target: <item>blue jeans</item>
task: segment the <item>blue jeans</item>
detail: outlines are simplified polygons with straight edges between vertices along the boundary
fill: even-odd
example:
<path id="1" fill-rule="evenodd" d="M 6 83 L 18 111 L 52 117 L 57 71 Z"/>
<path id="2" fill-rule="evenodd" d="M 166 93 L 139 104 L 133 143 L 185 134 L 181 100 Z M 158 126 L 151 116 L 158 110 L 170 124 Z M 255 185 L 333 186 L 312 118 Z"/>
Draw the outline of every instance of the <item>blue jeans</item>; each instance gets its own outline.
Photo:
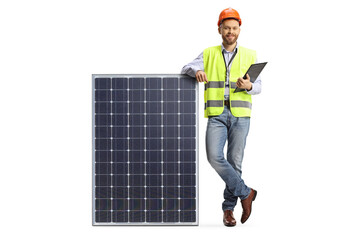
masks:
<path id="1" fill-rule="evenodd" d="M 238 197 L 242 200 L 247 198 L 250 193 L 250 188 L 246 186 L 241 176 L 242 174 L 241 167 L 248 133 L 250 124 L 250 117 L 234 117 L 230 110 L 226 105 L 222 114 L 214 117 L 209 117 L 207 126 L 206 137 L 206 149 L 208 161 L 226 184 L 224 192 L 224 201 L 222 205 L 222 210 L 233 210 L 236 205 Z M 227 139 L 228 143 L 227 158 L 226 160 L 224 156 L 224 147 Z"/>

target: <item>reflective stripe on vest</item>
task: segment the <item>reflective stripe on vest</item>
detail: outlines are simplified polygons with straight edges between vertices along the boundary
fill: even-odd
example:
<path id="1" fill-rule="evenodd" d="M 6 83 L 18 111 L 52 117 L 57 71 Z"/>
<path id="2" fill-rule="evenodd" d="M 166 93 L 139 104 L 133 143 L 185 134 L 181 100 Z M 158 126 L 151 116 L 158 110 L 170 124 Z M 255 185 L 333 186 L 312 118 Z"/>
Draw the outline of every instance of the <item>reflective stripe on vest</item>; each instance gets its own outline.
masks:
<path id="1" fill-rule="evenodd" d="M 204 99 L 205 101 L 205 117 L 219 115 L 223 112 L 224 104 L 224 98 L 226 74 L 226 68 L 221 49 L 221 46 L 216 46 L 205 49 L 203 53 L 204 67 L 208 81 L 205 85 Z M 256 60 L 256 52 L 239 46 L 236 54 L 233 60 L 229 76 L 230 86 L 229 93 L 230 107 L 232 114 L 236 117 L 250 117 L 251 113 L 252 103 L 251 96 L 245 91 L 234 93 L 236 86 L 237 79 L 245 74 L 247 70 Z"/>
<path id="2" fill-rule="evenodd" d="M 230 101 L 231 106 L 234 107 L 240 107 L 247 108 L 251 109 L 252 107 L 252 103 L 246 101 L 236 100 L 232 100 L 234 101 Z M 205 104 L 205 110 L 208 107 L 223 107 L 224 101 L 220 100 L 208 100 Z"/>
<path id="3" fill-rule="evenodd" d="M 204 104 L 206 104 L 205 106 L 205 110 L 207 107 L 223 107 L 224 101 L 222 100 L 209 100 Z"/>
<path id="4" fill-rule="evenodd" d="M 234 107 L 239 107 L 252 109 L 252 103 L 247 101 L 235 100 L 231 101 L 230 102 L 231 106 Z"/>
<path id="5" fill-rule="evenodd" d="M 215 81 L 211 82 L 205 83 L 205 90 L 207 90 L 207 88 L 224 88 L 224 82 L 220 81 Z"/>
<path id="6" fill-rule="evenodd" d="M 204 84 L 205 88 L 206 91 L 209 88 L 224 88 L 224 85 L 225 83 L 221 81 L 217 81 L 215 82 L 209 82 Z M 230 85 L 231 83 L 231 88 L 235 89 L 237 86 L 236 87 L 236 82 L 231 82 Z"/>

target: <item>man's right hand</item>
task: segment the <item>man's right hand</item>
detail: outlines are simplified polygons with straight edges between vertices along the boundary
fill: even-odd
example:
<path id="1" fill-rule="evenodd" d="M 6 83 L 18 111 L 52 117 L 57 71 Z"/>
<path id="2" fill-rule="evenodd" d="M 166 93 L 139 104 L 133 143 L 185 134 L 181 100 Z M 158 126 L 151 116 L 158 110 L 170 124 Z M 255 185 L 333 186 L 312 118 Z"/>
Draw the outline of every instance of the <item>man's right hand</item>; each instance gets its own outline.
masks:
<path id="1" fill-rule="evenodd" d="M 195 76 L 197 81 L 200 82 L 206 82 L 206 83 L 208 82 L 207 78 L 206 73 L 200 70 L 197 71 Z"/>

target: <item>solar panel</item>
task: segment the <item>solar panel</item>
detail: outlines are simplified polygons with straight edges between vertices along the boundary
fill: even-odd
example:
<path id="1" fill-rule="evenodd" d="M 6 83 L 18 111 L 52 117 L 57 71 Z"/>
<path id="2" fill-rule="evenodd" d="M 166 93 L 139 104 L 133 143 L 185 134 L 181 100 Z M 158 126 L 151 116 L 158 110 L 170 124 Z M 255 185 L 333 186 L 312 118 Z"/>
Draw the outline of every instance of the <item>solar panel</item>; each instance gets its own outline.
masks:
<path id="1" fill-rule="evenodd" d="M 198 225 L 198 96 L 198 85 L 194 79 L 184 75 L 125 75 L 92 75 L 93 87 L 93 225 Z"/>

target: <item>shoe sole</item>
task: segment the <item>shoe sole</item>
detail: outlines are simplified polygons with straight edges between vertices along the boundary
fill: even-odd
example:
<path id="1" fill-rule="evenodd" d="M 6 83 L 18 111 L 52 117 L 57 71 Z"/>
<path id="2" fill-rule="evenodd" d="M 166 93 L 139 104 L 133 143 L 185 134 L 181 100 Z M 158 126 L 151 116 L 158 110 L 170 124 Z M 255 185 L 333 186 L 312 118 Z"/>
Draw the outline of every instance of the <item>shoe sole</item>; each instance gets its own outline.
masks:
<path id="1" fill-rule="evenodd" d="M 236 226 L 236 223 L 232 225 L 233 224 L 228 224 L 227 226 L 224 222 L 224 226 L 228 227 L 232 227 Z"/>

